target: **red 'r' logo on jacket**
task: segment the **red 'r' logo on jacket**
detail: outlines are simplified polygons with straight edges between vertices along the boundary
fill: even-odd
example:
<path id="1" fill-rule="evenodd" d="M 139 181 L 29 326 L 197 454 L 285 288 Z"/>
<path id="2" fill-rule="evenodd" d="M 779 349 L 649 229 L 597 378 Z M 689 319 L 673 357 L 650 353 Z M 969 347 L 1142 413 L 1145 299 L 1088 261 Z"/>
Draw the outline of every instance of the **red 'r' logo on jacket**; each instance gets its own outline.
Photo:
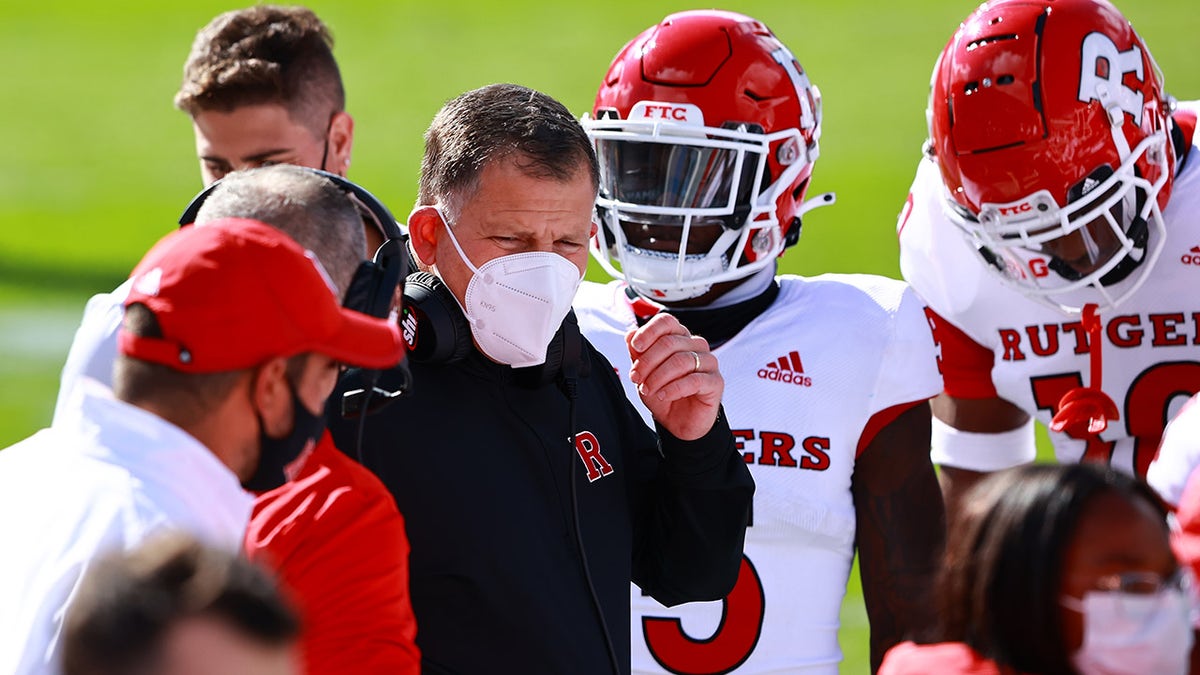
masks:
<path id="1" fill-rule="evenodd" d="M 595 435 L 588 431 L 581 431 L 575 435 L 575 446 L 587 472 L 588 482 L 594 482 L 600 478 L 612 474 L 614 470 L 613 466 L 608 462 L 601 452 L 599 441 Z"/>

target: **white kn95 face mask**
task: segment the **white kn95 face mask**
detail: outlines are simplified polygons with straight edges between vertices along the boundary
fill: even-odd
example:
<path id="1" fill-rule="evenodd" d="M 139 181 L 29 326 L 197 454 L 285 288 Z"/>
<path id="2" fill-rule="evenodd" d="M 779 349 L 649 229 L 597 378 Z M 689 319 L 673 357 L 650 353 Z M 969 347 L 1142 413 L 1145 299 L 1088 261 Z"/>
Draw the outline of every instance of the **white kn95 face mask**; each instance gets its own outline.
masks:
<path id="1" fill-rule="evenodd" d="M 576 265 L 560 255 L 550 252 L 528 252 L 497 257 L 477 268 L 465 255 L 441 209 L 436 208 L 446 226 L 446 231 L 460 258 L 474 274 L 468 284 L 462 308 L 469 323 L 473 338 L 480 350 L 492 360 L 517 368 L 539 365 L 545 362 L 548 346 L 570 309 L 583 275 Z"/>

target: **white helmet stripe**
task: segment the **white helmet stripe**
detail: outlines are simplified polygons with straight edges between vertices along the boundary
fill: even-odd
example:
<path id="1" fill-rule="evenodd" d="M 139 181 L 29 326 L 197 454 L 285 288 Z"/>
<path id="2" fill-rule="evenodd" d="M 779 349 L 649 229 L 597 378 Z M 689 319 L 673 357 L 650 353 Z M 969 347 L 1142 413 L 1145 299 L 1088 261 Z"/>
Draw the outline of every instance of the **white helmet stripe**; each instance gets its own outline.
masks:
<path id="1" fill-rule="evenodd" d="M 785 69 L 795 88 L 802 111 L 801 124 L 804 129 L 815 129 L 818 123 L 809 91 L 811 87 L 808 77 L 800 68 L 795 58 L 787 48 L 782 45 L 771 53 L 772 58 Z"/>

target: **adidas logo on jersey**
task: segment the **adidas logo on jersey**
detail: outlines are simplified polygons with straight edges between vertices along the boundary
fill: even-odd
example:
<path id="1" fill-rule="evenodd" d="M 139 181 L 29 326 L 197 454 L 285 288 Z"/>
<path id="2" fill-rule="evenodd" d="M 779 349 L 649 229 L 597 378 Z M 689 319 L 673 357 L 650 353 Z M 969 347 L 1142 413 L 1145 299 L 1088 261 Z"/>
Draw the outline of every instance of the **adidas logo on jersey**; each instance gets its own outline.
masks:
<path id="1" fill-rule="evenodd" d="M 805 375 L 799 353 L 793 350 L 789 354 L 779 357 L 757 371 L 757 376 L 762 379 L 800 386 L 808 387 L 812 385 L 812 378 Z"/>
<path id="2" fill-rule="evenodd" d="M 1200 246 L 1193 246 L 1188 253 L 1182 255 L 1181 260 L 1182 264 L 1200 266 Z"/>

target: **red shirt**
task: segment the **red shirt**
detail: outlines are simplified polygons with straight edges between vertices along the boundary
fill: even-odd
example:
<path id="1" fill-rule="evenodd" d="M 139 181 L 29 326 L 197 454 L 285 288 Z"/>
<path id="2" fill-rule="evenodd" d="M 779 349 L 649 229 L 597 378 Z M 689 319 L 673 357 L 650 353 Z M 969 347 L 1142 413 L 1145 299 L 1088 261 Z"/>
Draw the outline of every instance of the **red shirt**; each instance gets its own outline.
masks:
<path id="1" fill-rule="evenodd" d="M 954 642 L 920 645 L 910 642 L 903 642 L 893 647 L 886 654 L 877 675 L 1007 675 L 1013 672 L 1007 669 L 1002 669 L 993 661 L 984 658 L 964 643 Z"/>
<path id="2" fill-rule="evenodd" d="M 303 625 L 302 646 L 307 673 L 419 674 L 421 661 L 415 641 L 416 625 L 409 598 L 408 559 L 409 547 L 402 518 L 390 493 L 371 472 L 338 451 L 327 432 L 308 457 L 293 480 L 258 497 L 245 537 L 247 557 L 277 572 L 286 591 L 299 609 Z"/>

